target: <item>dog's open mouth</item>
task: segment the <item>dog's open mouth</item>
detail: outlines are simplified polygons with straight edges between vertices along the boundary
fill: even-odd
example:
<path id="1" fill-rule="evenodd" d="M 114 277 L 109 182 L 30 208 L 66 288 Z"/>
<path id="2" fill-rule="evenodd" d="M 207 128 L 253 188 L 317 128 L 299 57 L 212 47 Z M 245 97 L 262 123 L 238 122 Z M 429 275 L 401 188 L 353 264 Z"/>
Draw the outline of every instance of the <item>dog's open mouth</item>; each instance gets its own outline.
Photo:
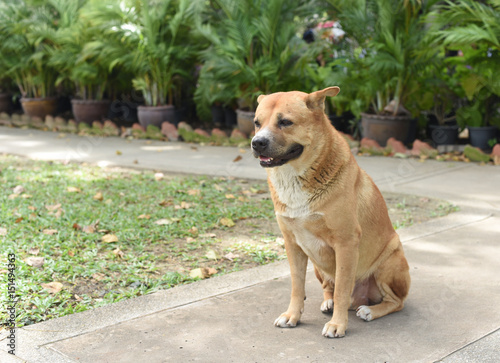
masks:
<path id="1" fill-rule="evenodd" d="M 283 155 L 279 157 L 270 157 L 262 155 L 259 156 L 260 162 L 261 167 L 275 167 L 280 166 L 291 160 L 298 158 L 302 153 L 304 148 L 301 144 L 296 144 L 291 147 L 288 152 Z"/>

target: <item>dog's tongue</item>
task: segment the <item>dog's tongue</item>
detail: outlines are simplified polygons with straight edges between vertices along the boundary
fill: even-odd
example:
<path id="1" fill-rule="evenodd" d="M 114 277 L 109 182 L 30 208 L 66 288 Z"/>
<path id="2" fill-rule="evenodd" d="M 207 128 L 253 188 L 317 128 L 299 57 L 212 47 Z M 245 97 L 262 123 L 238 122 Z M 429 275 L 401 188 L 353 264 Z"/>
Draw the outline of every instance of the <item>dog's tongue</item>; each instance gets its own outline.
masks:
<path id="1" fill-rule="evenodd" d="M 272 159 L 273 158 L 269 157 L 260 156 L 259 159 L 260 157 L 260 161 L 267 162 L 271 161 Z"/>

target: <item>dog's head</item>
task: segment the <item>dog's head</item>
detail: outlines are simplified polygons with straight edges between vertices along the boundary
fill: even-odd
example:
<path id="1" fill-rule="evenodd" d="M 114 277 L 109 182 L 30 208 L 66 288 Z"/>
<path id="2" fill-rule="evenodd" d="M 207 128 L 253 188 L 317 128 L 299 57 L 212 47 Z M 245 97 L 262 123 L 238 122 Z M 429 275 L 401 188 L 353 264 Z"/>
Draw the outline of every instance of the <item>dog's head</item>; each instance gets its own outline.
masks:
<path id="1" fill-rule="evenodd" d="M 339 87 L 331 87 L 309 94 L 295 91 L 291 92 L 281 92 L 268 95 L 261 95 L 258 99 L 259 104 L 256 110 L 254 123 L 256 133 L 252 141 L 252 149 L 255 157 L 259 158 L 262 167 L 276 167 L 305 156 L 309 153 L 309 149 L 314 149 L 313 145 L 318 137 L 318 132 L 322 132 L 325 127 L 331 127 L 324 114 L 324 101 L 326 96 L 336 96 L 340 91 Z"/>

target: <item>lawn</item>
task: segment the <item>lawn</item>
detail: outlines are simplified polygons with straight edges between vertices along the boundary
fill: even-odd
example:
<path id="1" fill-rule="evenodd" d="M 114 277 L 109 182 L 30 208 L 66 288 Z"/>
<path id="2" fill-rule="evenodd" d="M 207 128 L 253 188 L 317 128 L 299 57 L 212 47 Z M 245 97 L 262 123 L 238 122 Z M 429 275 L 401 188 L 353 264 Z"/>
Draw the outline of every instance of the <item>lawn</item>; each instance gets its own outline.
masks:
<path id="1" fill-rule="evenodd" d="M 15 282 L 19 301 L 17 305 L 17 326 L 23 326 L 100 306 L 200 279 L 269 263 L 286 257 L 280 232 L 275 222 L 273 208 L 265 182 L 223 178 L 165 175 L 148 171 L 114 168 L 101 168 L 95 165 L 36 161 L 13 156 L 0 155 L 0 181 L 3 187 L 0 197 L 0 275 L 3 280 L 0 293 L 3 307 L 7 299 L 8 253 L 16 254 Z M 394 226 L 400 227 L 449 213 L 457 208 L 445 202 L 424 198 L 385 194 Z M 2 310 L 1 322 L 7 319 Z"/>

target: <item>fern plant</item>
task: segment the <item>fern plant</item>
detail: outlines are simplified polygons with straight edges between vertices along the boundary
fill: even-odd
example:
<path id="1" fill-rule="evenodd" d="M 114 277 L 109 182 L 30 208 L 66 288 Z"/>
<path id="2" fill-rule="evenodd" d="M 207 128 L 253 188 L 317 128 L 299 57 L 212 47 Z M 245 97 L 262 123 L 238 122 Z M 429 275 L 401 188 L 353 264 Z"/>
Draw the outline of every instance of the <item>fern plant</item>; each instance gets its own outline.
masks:
<path id="1" fill-rule="evenodd" d="M 50 56 L 50 50 L 53 45 L 53 38 L 57 28 L 65 21 L 52 5 L 52 1 L 42 3 L 35 0 L 7 0 L 0 3 L 0 62 L 4 68 L 4 72 L 15 81 L 23 97 L 47 97 L 54 96 L 56 92 L 55 82 L 57 78 L 57 70 L 49 64 Z"/>
<path id="2" fill-rule="evenodd" d="M 423 1 L 419 0 L 329 0 L 344 29 L 352 42 L 350 57 L 342 65 L 334 75 L 345 96 L 358 103 L 350 108 L 357 117 L 363 109 L 379 114 L 386 112 L 386 107 L 390 102 L 394 102 L 392 114 L 397 115 L 401 105 L 407 106 L 411 104 L 411 98 L 416 96 L 419 90 L 418 79 L 424 76 L 437 60 L 439 55 L 439 49 L 430 47 L 426 36 L 426 25 L 422 20 L 424 15 L 429 13 L 436 0 Z M 348 83 L 354 83 L 356 87 L 349 87 Z"/>
<path id="3" fill-rule="evenodd" d="M 478 126 L 495 125 L 500 126 L 500 81 L 497 76 L 500 62 L 500 0 L 487 0 L 482 2 L 466 0 L 458 0 L 456 1 L 448 1 L 437 7 L 429 16 L 429 20 L 432 24 L 432 36 L 435 44 L 443 44 L 450 49 L 460 50 L 462 55 L 448 59 L 448 63 L 454 67 L 456 77 L 459 81 L 467 100 L 467 104 L 457 112 L 457 119 L 462 126 Z"/>
<path id="4" fill-rule="evenodd" d="M 153 106 L 173 104 L 175 94 L 184 80 L 191 78 L 198 47 L 202 45 L 192 38 L 196 35 L 192 31 L 194 20 L 204 6 L 204 0 L 126 0 L 119 2 L 111 0 L 104 1 L 94 0 L 85 15 L 102 34 L 101 40 L 91 46 L 103 51 L 106 57 L 111 59 L 110 69 L 114 69 L 118 65 L 122 66 L 133 74 L 133 87 L 142 92 L 146 105 Z"/>
<path id="5" fill-rule="evenodd" d="M 114 58 L 108 57 L 101 35 L 96 27 L 92 26 L 90 19 L 84 15 L 91 4 L 78 0 L 50 0 L 65 20 L 65 24 L 57 29 L 54 35 L 54 45 L 50 50 L 50 64 L 59 70 L 59 75 L 56 81 L 57 85 L 68 81 L 73 85 L 77 98 L 88 100 L 101 100 L 105 97 L 110 97 L 117 80 L 117 71 L 109 68 Z M 122 72 L 120 77 L 127 78 L 127 74 Z"/>
<path id="6" fill-rule="evenodd" d="M 296 17 L 302 16 L 307 8 L 305 1 L 295 0 L 290 1 L 280 0 L 270 1 L 256 0 L 215 0 L 211 9 L 211 21 L 214 25 L 207 24 L 199 25 L 199 31 L 210 41 L 211 46 L 200 54 L 204 63 L 196 94 L 199 99 L 203 99 L 202 94 L 206 94 L 207 82 L 214 84 L 217 97 L 220 101 L 231 101 L 225 97 L 238 98 L 241 108 L 255 110 L 257 97 L 261 94 L 302 88 L 302 78 L 306 76 L 304 68 L 307 62 L 307 55 L 302 52 L 306 45 L 297 35 Z M 206 108 L 214 98 L 206 97 L 204 100 Z"/>

